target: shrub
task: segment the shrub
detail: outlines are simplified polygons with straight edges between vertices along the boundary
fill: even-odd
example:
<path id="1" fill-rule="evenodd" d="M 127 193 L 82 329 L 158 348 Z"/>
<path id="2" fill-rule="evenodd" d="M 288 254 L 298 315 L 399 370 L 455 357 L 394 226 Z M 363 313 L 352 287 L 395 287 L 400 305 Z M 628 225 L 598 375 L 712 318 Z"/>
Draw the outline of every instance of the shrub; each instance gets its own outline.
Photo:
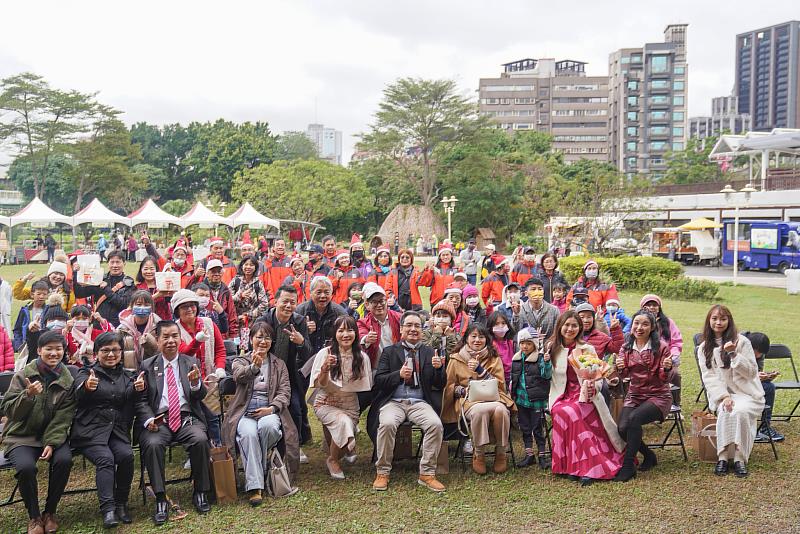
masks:
<path id="1" fill-rule="evenodd" d="M 614 283 L 620 289 L 628 289 L 645 291 L 655 293 L 662 297 L 686 300 L 712 300 L 718 292 L 718 284 L 708 281 L 693 280 L 684 275 L 680 264 L 663 258 L 623 256 L 625 257 L 592 257 L 600 266 L 601 278 L 605 281 Z M 559 260 L 559 268 L 568 280 L 574 283 L 582 273 L 582 268 L 589 257 L 565 257 Z"/>

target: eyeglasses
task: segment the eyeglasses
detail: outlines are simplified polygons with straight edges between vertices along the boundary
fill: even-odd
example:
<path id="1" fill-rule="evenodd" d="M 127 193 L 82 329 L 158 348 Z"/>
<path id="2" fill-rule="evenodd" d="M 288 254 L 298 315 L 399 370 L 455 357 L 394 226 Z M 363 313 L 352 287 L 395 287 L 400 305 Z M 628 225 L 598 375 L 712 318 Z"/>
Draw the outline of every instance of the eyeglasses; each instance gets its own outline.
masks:
<path id="1" fill-rule="evenodd" d="M 101 348 L 103 349 L 99 349 L 98 353 L 103 355 L 106 356 L 110 354 L 117 355 L 121 355 L 122 353 L 122 349 Z"/>
<path id="2" fill-rule="evenodd" d="M 421 329 L 422 327 L 421 323 L 407 323 L 401 326 L 405 327 L 403 328 L 412 329 Z"/>
<path id="3" fill-rule="evenodd" d="M 260 335 L 256 335 L 252 337 L 254 341 L 271 341 L 272 339 L 271 337 L 267 336 Z"/>

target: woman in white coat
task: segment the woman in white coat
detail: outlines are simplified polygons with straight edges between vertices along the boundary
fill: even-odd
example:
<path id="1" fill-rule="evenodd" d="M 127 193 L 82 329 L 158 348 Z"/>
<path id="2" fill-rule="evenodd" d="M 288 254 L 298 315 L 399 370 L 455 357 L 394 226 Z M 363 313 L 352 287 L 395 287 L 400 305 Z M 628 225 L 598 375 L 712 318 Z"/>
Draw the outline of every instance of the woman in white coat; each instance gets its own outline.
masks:
<path id="1" fill-rule="evenodd" d="M 710 409 L 717 412 L 717 446 L 718 460 L 714 473 L 719 476 L 727 475 L 732 461 L 734 474 L 738 477 L 747 477 L 748 473 L 746 465 L 756 436 L 757 420 L 764 408 L 764 392 L 758 377 L 758 366 L 750 341 L 738 333 L 730 309 L 721 305 L 715 305 L 708 312 L 703 331 L 703 341 L 699 346 L 697 356 L 708 398 Z"/>

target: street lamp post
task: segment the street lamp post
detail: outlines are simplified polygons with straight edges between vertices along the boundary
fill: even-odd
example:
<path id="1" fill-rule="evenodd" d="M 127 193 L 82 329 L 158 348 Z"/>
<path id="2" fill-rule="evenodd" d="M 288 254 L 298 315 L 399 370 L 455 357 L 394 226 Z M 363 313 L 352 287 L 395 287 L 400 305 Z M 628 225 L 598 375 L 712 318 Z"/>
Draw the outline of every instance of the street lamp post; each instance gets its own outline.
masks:
<path id="1" fill-rule="evenodd" d="M 444 209 L 447 214 L 448 228 L 448 239 L 452 244 L 452 239 L 451 216 L 455 209 L 455 206 L 458 201 L 454 195 L 449 198 L 445 197 L 440 201 L 443 205 Z"/>
<path id="2" fill-rule="evenodd" d="M 734 239 L 733 262 L 733 285 L 736 286 L 738 279 L 739 233 L 739 216 L 740 208 L 748 205 L 751 198 L 751 193 L 758 191 L 749 183 L 739 191 L 744 193 L 744 202 L 736 201 L 734 205 L 735 214 L 734 219 Z M 738 192 L 728 184 L 720 192 L 725 194 L 725 199 L 728 204 L 733 203 L 733 195 Z"/>

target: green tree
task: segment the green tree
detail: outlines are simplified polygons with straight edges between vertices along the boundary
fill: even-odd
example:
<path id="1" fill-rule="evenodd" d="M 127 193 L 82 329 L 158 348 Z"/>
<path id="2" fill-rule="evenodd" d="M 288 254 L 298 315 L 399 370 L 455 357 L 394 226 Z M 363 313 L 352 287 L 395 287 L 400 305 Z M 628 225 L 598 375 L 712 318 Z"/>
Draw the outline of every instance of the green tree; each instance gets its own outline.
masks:
<path id="1" fill-rule="evenodd" d="M 148 172 L 148 193 L 155 198 L 165 200 L 180 198 L 190 199 L 203 185 L 187 161 L 195 142 L 197 128 L 190 129 L 178 124 L 165 125 L 161 127 L 142 122 L 131 126 L 131 140 L 140 146 L 144 163 L 161 170 L 161 174 Z"/>
<path id="2" fill-rule="evenodd" d="M 275 138 L 270 132 L 268 124 L 260 122 L 238 124 L 220 119 L 213 123 L 193 123 L 188 126 L 194 137 L 195 141 L 189 153 L 187 163 L 198 181 L 202 183 L 209 194 L 216 194 L 226 201 L 230 200 L 233 179 L 237 172 L 264 164 L 271 163 L 274 159 L 277 144 Z"/>
<path id="3" fill-rule="evenodd" d="M 30 166 L 33 189 L 33 194 L 41 198 L 45 196 L 51 175 L 50 162 L 54 154 L 58 152 L 63 144 L 73 141 L 77 135 L 88 131 L 90 118 L 95 109 L 95 95 L 76 91 L 64 91 L 53 88 L 40 76 L 27 72 L 3 79 L 0 83 L 0 107 L 4 120 L 0 124 L 0 141 L 12 145 L 16 151 L 16 155 L 25 155 Z"/>
<path id="4" fill-rule="evenodd" d="M 317 147 L 311 139 L 301 132 L 286 132 L 277 138 L 276 154 L 274 159 L 279 160 L 312 159 L 318 159 L 318 154 Z"/>
<path id="5" fill-rule="evenodd" d="M 668 162 L 666 174 L 660 184 L 683 184 L 717 182 L 722 182 L 723 174 L 718 163 L 709 160 L 708 156 L 716 143 L 717 136 L 703 140 L 693 138 L 688 141 L 684 150 L 667 154 L 666 158 Z"/>
<path id="6" fill-rule="evenodd" d="M 362 177 L 346 168 L 320 160 L 296 160 L 292 161 L 277 161 L 269 165 L 262 165 L 241 171 L 235 176 L 232 191 L 233 200 L 240 202 L 249 201 L 256 209 L 272 217 L 307 221 L 317 223 L 329 218 L 334 218 L 346 215 L 364 215 L 370 211 L 372 203 L 368 187 Z"/>
<path id="7" fill-rule="evenodd" d="M 75 164 L 73 159 L 60 152 L 50 156 L 48 166 L 48 187 L 40 199 L 48 205 L 55 207 L 57 211 L 70 215 L 75 196 L 75 187 L 72 178 L 72 170 Z M 34 184 L 34 159 L 24 155 L 20 155 L 13 160 L 8 169 L 8 178 L 14 182 L 16 188 L 27 198 L 35 197 Z"/>
<path id="8" fill-rule="evenodd" d="M 166 202 L 160 207 L 166 212 L 177 217 L 183 216 L 192 206 L 192 202 L 184 199 L 174 199 Z"/>
<path id="9" fill-rule="evenodd" d="M 485 118 L 479 115 L 477 105 L 458 93 L 456 83 L 451 80 L 427 80 L 402 77 L 383 91 L 383 98 L 375 115 L 375 122 L 368 133 L 362 134 L 358 149 L 376 157 L 392 160 L 398 167 L 403 178 L 417 194 L 421 203 L 433 207 L 435 198 L 440 194 L 436 160 L 432 155 L 442 143 L 464 141 L 473 136 L 486 122 Z"/>

